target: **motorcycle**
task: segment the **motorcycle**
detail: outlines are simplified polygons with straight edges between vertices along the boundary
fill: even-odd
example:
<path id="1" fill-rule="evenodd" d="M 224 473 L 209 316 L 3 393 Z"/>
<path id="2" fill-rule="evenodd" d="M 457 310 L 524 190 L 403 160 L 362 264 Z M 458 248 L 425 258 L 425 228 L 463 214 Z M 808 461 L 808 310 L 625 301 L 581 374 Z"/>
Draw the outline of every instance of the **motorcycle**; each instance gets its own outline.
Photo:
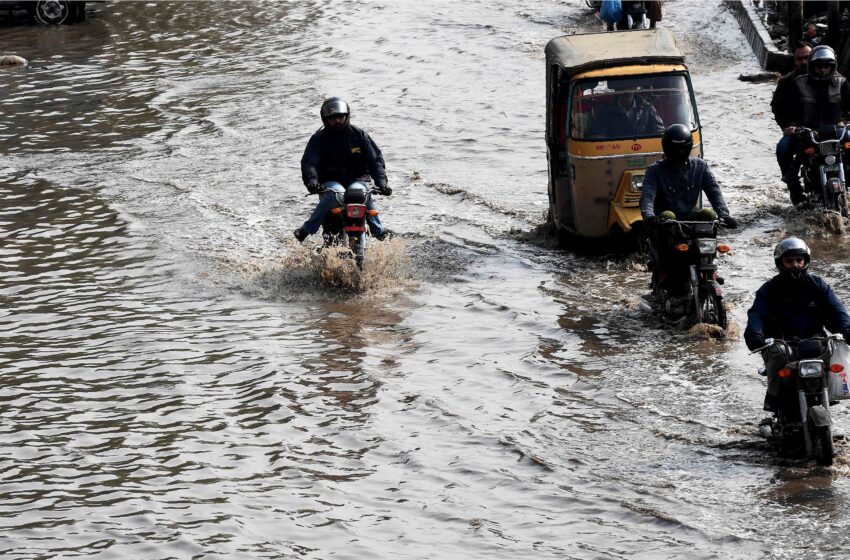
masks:
<path id="1" fill-rule="evenodd" d="M 366 239 L 368 231 L 367 222 L 367 217 L 377 215 L 379 211 L 367 209 L 366 204 L 369 195 L 377 193 L 377 189 L 368 189 L 364 184 L 354 184 L 347 189 L 339 185 L 334 185 L 318 193 L 321 194 L 330 190 L 334 193 L 337 205 L 328 212 L 322 224 L 323 249 L 334 247 L 344 247 L 350 249 L 350 254 L 355 260 L 358 269 L 362 270 L 365 258 Z"/>
<path id="2" fill-rule="evenodd" d="M 760 433 L 779 447 L 780 453 L 787 456 L 813 458 L 822 466 L 832 466 L 834 454 L 830 405 L 838 403 L 830 395 L 829 373 L 841 374 L 845 365 L 836 363 L 830 365 L 835 341 L 844 340 L 840 334 L 827 337 L 793 341 L 777 339 L 767 339 L 764 346 L 752 352 L 763 352 L 766 366 L 758 369 L 759 374 L 768 378 L 768 398 L 772 405 L 772 417 L 763 421 L 759 428 Z"/>
<path id="3" fill-rule="evenodd" d="M 837 212 L 844 217 L 848 216 L 845 174 L 845 151 L 850 149 L 850 132 L 846 126 L 822 126 L 817 131 L 807 128 L 799 128 L 795 134 L 799 143 L 799 152 L 803 182 L 803 189 L 809 203 L 814 206 L 820 206 Z"/>
<path id="4" fill-rule="evenodd" d="M 686 327 L 699 323 L 711 323 L 725 329 L 728 324 L 721 288 L 725 280 L 717 275 L 716 254 L 730 251 L 729 245 L 717 242 L 718 221 L 686 221 L 668 220 L 659 223 L 655 229 L 654 244 L 657 257 L 655 264 L 658 268 L 653 275 L 653 293 L 649 298 L 659 313 L 669 322 Z"/>
<path id="5" fill-rule="evenodd" d="M 622 1 L 623 19 L 627 22 L 628 26 L 625 29 L 644 29 L 648 28 L 648 11 L 643 1 Z"/>

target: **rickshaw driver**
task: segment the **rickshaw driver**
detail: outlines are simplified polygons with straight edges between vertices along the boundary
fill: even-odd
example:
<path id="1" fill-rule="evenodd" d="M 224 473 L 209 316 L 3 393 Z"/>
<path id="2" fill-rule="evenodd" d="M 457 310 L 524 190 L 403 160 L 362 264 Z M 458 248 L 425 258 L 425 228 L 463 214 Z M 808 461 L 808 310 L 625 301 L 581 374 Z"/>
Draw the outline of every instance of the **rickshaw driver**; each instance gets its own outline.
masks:
<path id="1" fill-rule="evenodd" d="M 683 124 L 674 124 L 665 130 L 662 139 L 663 159 L 647 167 L 643 182 L 640 200 L 640 207 L 643 220 L 648 227 L 647 233 L 650 240 L 650 258 L 653 270 L 652 287 L 656 286 L 659 273 L 665 263 L 659 260 L 657 224 L 666 216 L 672 215 L 672 219 L 703 221 L 711 220 L 717 217 L 723 226 L 734 229 L 738 227 L 737 221 L 731 216 L 719 186 L 704 159 L 689 157 L 693 146 L 693 135 L 689 127 Z M 701 191 L 705 193 L 714 211 L 696 209 Z"/>
<path id="2" fill-rule="evenodd" d="M 664 131 L 664 125 L 663 121 L 652 104 L 636 95 L 634 89 L 621 92 L 617 97 L 617 102 L 603 105 L 593 119 L 590 127 L 589 138 L 634 138 L 642 136 L 656 136 Z"/>

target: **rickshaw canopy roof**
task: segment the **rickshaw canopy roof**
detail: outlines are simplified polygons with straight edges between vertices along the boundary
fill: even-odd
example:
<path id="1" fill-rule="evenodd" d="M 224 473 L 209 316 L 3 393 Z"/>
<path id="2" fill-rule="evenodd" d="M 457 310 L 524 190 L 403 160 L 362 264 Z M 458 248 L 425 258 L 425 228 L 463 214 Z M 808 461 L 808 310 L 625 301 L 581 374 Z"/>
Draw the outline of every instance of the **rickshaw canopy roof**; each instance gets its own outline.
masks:
<path id="1" fill-rule="evenodd" d="M 684 63 L 684 56 L 676 45 L 674 36 L 669 30 L 663 29 L 583 34 L 562 36 L 550 40 L 546 47 L 547 63 L 561 65 L 570 75 L 588 70 L 644 63 L 650 64 L 661 63 Z"/>

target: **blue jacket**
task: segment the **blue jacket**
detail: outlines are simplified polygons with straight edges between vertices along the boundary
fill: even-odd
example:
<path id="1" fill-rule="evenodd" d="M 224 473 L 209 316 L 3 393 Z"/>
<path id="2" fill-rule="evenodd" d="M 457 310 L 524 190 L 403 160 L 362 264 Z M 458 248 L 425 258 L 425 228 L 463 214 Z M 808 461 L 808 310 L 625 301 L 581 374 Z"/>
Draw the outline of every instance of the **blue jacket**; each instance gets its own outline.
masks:
<path id="1" fill-rule="evenodd" d="M 336 181 L 346 187 L 356 180 L 369 181 L 370 176 L 378 187 L 387 186 L 387 179 L 383 156 L 380 149 L 366 132 L 356 127 L 350 125 L 345 129 L 338 132 L 325 128 L 319 129 L 309 140 L 301 161 L 302 177 L 305 185 L 315 182 L 320 184 L 330 181 Z"/>
<path id="2" fill-rule="evenodd" d="M 824 335 L 824 327 L 832 333 L 840 333 L 850 342 L 850 316 L 829 285 L 822 277 L 807 272 L 801 279 L 794 279 L 785 274 L 779 274 L 766 282 L 757 292 L 752 306 L 748 312 L 748 321 L 744 336 L 747 346 L 751 349 L 759 348 L 765 338 L 778 338 L 787 340 L 795 337 L 805 339 Z"/>
<path id="3" fill-rule="evenodd" d="M 664 159 L 648 166 L 645 173 L 640 201 L 640 207 L 643 218 L 658 215 L 665 211 L 671 211 L 680 219 L 687 217 L 697 209 L 700 193 L 704 191 L 712 206 L 720 217 L 728 216 L 729 212 L 724 200 L 719 186 L 707 165 L 702 159 L 690 157 L 684 165 L 674 166 Z"/>

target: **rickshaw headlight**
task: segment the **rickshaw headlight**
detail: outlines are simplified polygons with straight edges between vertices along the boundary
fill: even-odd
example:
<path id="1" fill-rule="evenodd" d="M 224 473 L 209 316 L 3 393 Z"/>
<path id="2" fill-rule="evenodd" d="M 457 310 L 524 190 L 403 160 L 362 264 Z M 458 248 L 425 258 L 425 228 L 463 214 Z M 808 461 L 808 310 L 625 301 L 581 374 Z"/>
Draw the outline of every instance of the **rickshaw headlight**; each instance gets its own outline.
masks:
<path id="1" fill-rule="evenodd" d="M 698 245 L 700 254 L 714 254 L 716 250 L 717 246 L 717 241 L 714 239 L 698 239 Z"/>
<path id="2" fill-rule="evenodd" d="M 629 187 L 629 191 L 632 193 L 641 193 L 642 189 L 643 177 L 642 175 L 636 175 L 631 178 L 631 181 Z"/>
<path id="3" fill-rule="evenodd" d="M 804 360 L 800 362 L 799 369 L 799 375 L 803 378 L 807 378 L 820 377 L 823 372 L 823 363 L 819 360 Z"/>

